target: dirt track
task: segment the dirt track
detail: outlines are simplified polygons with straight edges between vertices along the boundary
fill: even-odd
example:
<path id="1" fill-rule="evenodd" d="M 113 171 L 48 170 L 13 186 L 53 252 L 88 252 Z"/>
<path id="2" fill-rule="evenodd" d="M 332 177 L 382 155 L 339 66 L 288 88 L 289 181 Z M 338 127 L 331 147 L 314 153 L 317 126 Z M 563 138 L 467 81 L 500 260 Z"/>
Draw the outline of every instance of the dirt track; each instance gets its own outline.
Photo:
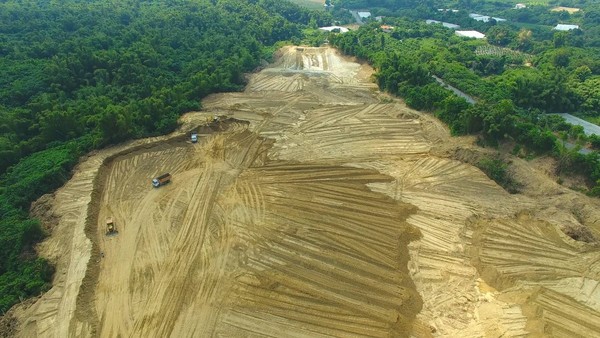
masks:
<path id="1" fill-rule="evenodd" d="M 525 194 L 509 195 L 477 169 L 455 159 L 479 152 L 467 139 L 450 138 L 441 123 L 386 97 L 370 82 L 370 68 L 340 57 L 332 48 L 284 48 L 276 64 L 252 76 L 245 92 L 214 95 L 204 100 L 204 111 L 183 116 L 181 130 L 165 137 L 135 142 L 96 153 L 80 165 L 73 179 L 56 193 L 52 210 L 61 219 L 51 238 L 39 250 L 59 264 L 54 288 L 31 307 L 17 309 L 21 336 L 63 337 L 68 336 L 278 336 L 449 336 L 490 337 L 527 335 L 600 336 L 600 251 L 598 246 L 573 240 L 564 231 L 585 228 L 597 237 L 600 233 L 600 204 L 557 185 L 526 162 L 515 159 L 516 176 L 525 184 Z M 204 124 L 209 116 L 222 116 L 215 128 L 201 127 L 201 141 L 194 145 L 182 139 L 183 132 Z M 168 170 L 174 182 L 158 189 L 151 188 L 150 179 Z M 115 219 L 119 235 L 106 237 L 104 219 L 110 215 Z"/>

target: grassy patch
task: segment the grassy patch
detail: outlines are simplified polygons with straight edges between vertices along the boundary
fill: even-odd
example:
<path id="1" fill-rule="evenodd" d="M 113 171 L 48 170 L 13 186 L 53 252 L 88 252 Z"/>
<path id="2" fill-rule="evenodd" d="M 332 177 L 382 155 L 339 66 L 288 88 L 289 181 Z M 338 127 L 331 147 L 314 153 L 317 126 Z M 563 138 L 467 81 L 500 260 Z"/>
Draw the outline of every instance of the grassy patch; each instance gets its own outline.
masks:
<path id="1" fill-rule="evenodd" d="M 532 56 L 519 51 L 508 48 L 501 47 L 492 45 L 483 45 L 481 46 L 477 46 L 475 52 L 476 55 L 491 55 L 500 57 L 506 55 L 516 57 L 521 57 L 525 59 L 531 59 Z"/>
<path id="2" fill-rule="evenodd" d="M 596 125 L 600 126 L 600 116 L 592 116 L 580 115 L 576 115 L 579 117 L 587 121 L 588 122 L 592 123 Z"/>

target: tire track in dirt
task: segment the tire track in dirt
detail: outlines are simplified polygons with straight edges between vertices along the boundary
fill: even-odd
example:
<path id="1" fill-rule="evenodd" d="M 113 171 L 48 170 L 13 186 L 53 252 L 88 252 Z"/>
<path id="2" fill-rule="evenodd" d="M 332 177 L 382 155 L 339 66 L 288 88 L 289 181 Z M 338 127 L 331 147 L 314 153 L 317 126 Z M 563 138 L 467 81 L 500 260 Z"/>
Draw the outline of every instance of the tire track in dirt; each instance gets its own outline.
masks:
<path id="1" fill-rule="evenodd" d="M 260 147 L 261 143 L 257 141 L 256 135 L 242 132 L 235 133 L 236 128 L 232 128 L 237 137 L 229 140 L 223 151 L 218 153 L 222 158 L 208 158 L 201 175 L 194 188 L 189 205 L 184 213 L 182 225 L 179 229 L 160 272 L 162 278 L 158 282 L 147 302 L 146 309 L 137 321 L 133 329 L 133 335 L 140 336 L 163 336 L 172 333 L 177 320 L 187 299 L 196 295 L 205 295 L 203 301 L 212 301 L 210 295 L 220 279 L 215 279 L 212 285 L 206 281 L 196 284 L 190 283 L 195 274 L 217 275 L 226 268 L 222 265 L 227 261 L 222 259 L 221 264 L 212 264 L 201 257 L 205 245 L 219 245 L 218 241 L 214 244 L 205 237 L 210 236 L 216 199 L 222 190 L 227 188 L 235 177 L 231 175 L 232 170 L 222 170 L 230 167 L 235 174 L 252 163 L 250 152 L 256 152 Z M 211 320 L 205 320 L 203 326 L 210 326 Z"/>
<path id="2" fill-rule="evenodd" d="M 483 275 L 492 274 L 485 279 L 494 280 L 495 287 L 502 289 L 509 287 L 519 280 L 531 280 L 536 281 L 574 277 L 585 275 L 596 280 L 600 279 L 600 255 L 599 251 L 586 252 L 586 248 L 571 239 L 555 227 L 544 223 L 529 219 L 523 216 L 524 220 L 488 220 L 474 224 L 474 228 L 467 230 L 467 236 L 471 243 L 473 250 L 471 254 L 475 265 L 479 267 Z M 522 230 L 517 234 L 513 231 L 517 227 Z"/>
<path id="3" fill-rule="evenodd" d="M 256 185 L 265 199 L 266 212 L 265 219 L 269 221 L 260 225 L 260 233 L 267 239 L 248 254 L 246 271 L 232 299 L 244 300 L 225 316 L 225 323 L 236 328 L 241 333 L 265 333 L 255 328 L 255 321 L 286 322 L 286 332 L 304 332 L 309 335 L 322 334 L 328 335 L 365 334 L 372 336 L 385 336 L 401 328 L 405 330 L 408 320 L 401 309 L 393 310 L 397 305 L 418 302 L 418 296 L 402 285 L 410 282 L 400 271 L 402 253 L 397 251 L 408 238 L 399 237 L 401 229 L 390 227 L 390 219 L 402 218 L 402 212 L 393 211 L 395 202 L 365 190 L 364 182 L 385 180 L 389 178 L 361 169 L 328 167 L 323 165 L 299 165 L 279 164 L 253 169 L 243 174 L 241 180 L 258 180 Z M 374 242 L 364 238 L 378 236 L 389 238 L 390 243 Z M 221 324 L 218 330 L 232 333 L 232 328 Z M 322 248 L 333 248 L 324 252 Z M 356 181 L 357 186 L 348 181 Z"/>
<path id="4" fill-rule="evenodd" d="M 372 190 L 383 192 L 390 196 L 416 206 L 420 209 L 406 221 L 421 230 L 422 239 L 409 244 L 410 259 L 409 266 L 410 274 L 424 300 L 423 309 L 418 318 L 427 324 L 427 332 L 421 332 L 422 336 L 430 332 L 444 336 L 486 336 L 491 330 L 485 327 L 489 321 L 497 322 L 505 320 L 505 316 L 511 316 L 512 312 L 505 313 L 501 311 L 504 305 L 494 308 L 493 318 L 482 319 L 486 313 L 481 310 L 479 321 L 475 316 L 485 301 L 478 287 L 477 269 L 470 264 L 470 258 L 462 237 L 464 225 L 471 216 L 485 212 L 502 215 L 511 205 L 499 206 L 497 202 L 506 198 L 508 194 L 498 187 L 477 169 L 456 161 L 432 157 L 424 157 L 405 160 L 395 160 L 390 163 L 376 162 L 369 166 L 396 178 L 396 182 L 384 184 L 371 184 Z M 526 321 L 524 317 L 517 325 L 524 326 Z M 495 212 L 487 211 L 493 207 L 497 208 Z M 523 330 L 517 327 L 516 331 Z"/>
<path id="5" fill-rule="evenodd" d="M 379 336 L 406 331 L 419 308 L 420 299 L 406 273 L 406 243 L 415 236 L 402 220 L 413 210 L 366 188 L 367 183 L 390 181 L 388 177 L 371 170 L 333 166 L 326 164 L 275 163 L 267 165 L 265 148 L 272 145 L 237 125 L 226 132 L 210 137 L 190 150 L 161 154 L 164 163 L 183 155 L 203 159 L 202 169 L 175 170 L 174 182 L 159 189 L 151 189 L 135 208 L 140 216 L 133 216 L 124 231 L 138 234 L 134 239 L 120 234 L 113 243 L 129 248 L 127 252 L 105 243 L 105 249 L 117 251 L 107 255 L 102 267 L 97 303 L 103 316 L 101 335 L 161 336 L 175 334 L 213 335 L 217 332 L 235 332 L 249 334 L 262 334 L 248 318 L 285 323 L 285 333 L 305 331 L 307 335 L 352 333 Z M 147 165 L 126 174 L 122 169 L 138 161 L 136 157 L 116 159 L 108 180 L 145 176 L 142 172 L 153 169 Z M 107 184 L 108 206 L 129 204 L 136 196 L 128 194 L 114 195 L 110 191 L 123 192 L 117 184 Z M 124 318 L 106 313 L 117 306 L 131 314 Z M 160 214 L 157 222 L 148 222 L 148 215 Z M 175 195 L 178 184 L 183 184 L 186 192 Z M 170 218 L 179 219 L 181 223 L 173 228 Z M 177 212 L 168 211 L 180 204 L 185 207 Z M 157 201 L 158 194 L 167 194 L 167 198 Z M 144 248 L 160 248 L 161 254 Z M 348 315 L 334 315 L 336 309 Z"/>
<path id="6" fill-rule="evenodd" d="M 600 316 L 597 311 L 594 311 L 571 298 L 559 292 L 543 288 L 540 291 L 534 292 L 532 297 L 526 306 L 531 306 L 541 312 L 541 322 L 536 329 L 556 337 L 596 337 L 600 331 Z"/>
<path id="7" fill-rule="evenodd" d="M 163 198 L 154 191 L 148 194 L 151 178 L 169 168 L 175 176 L 183 170 L 185 166 L 184 160 L 190 152 L 184 147 L 177 147 L 167 150 L 152 151 L 118 157 L 112 162 L 102 200 L 110 207 L 100 211 L 97 238 L 101 239 L 101 249 L 104 255 L 99 279 L 111 281 L 109 286 L 100 282 L 96 296 L 101 298 L 110 292 L 116 295 L 104 306 L 96 306 L 104 324 L 101 331 L 110 335 L 124 334 L 127 327 L 132 325 L 137 312 L 133 304 L 141 302 L 139 298 L 132 302 L 127 301 L 131 293 L 136 297 L 140 297 L 140 288 L 144 288 L 148 282 L 153 280 L 158 261 L 164 259 L 166 253 L 163 246 L 157 245 L 166 239 L 165 232 L 156 232 L 162 228 L 154 226 L 169 218 L 164 214 L 182 207 L 182 205 L 176 206 L 177 197 L 185 191 L 171 191 L 170 198 Z M 117 236 L 105 237 L 103 220 L 109 216 L 114 218 L 119 233 Z M 157 212 L 150 221 L 147 211 L 143 206 L 155 203 Z M 137 267 L 141 257 L 157 257 L 141 267 Z M 107 265 L 115 266 L 115 269 L 109 269 Z M 120 317 L 119 321 L 113 320 L 115 316 Z M 128 246 L 124 243 L 135 243 Z M 120 309 L 116 313 L 113 309 Z"/>
<path id="8" fill-rule="evenodd" d="M 301 121 L 290 130 L 284 133 L 285 143 L 276 144 L 275 151 L 278 157 L 285 159 L 303 158 L 312 159 L 347 160 L 367 159 L 376 156 L 419 154 L 427 152 L 430 148 L 430 144 L 419 131 L 421 123 L 416 119 L 398 119 L 395 105 L 389 104 L 338 106 L 312 110 L 306 114 L 305 119 Z"/>
<path id="9" fill-rule="evenodd" d="M 526 314 L 531 323 L 540 323 L 529 327 L 530 332 L 547 333 L 556 336 L 573 337 L 577 336 L 586 337 L 596 336 L 600 331 L 600 316 L 598 304 L 588 298 L 577 297 L 577 291 L 585 289 L 584 278 L 595 286 L 588 295 L 593 295 L 600 279 L 600 253 L 595 246 L 574 241 L 556 227 L 546 222 L 540 221 L 523 214 L 515 219 L 481 220 L 472 221 L 464 234 L 470 243 L 472 260 L 481 275 L 498 289 L 513 293 L 516 285 L 524 300 L 523 308 L 529 310 Z M 520 230 L 518 234 L 514 231 L 515 227 Z"/>
<path id="10" fill-rule="evenodd" d="M 73 177 L 53 195 L 52 214 L 58 218 L 58 224 L 53 228 L 51 236 L 37 247 L 40 254 L 55 263 L 57 271 L 53 281 L 53 287 L 32 305 L 25 308 L 17 308 L 17 313 L 20 318 L 20 325 L 18 336 L 29 337 L 58 337 L 90 335 L 96 330 L 97 323 L 96 314 L 89 302 L 89 294 L 87 277 L 98 256 L 88 238 L 89 234 L 86 224 L 91 220 L 97 220 L 93 197 L 98 184 L 97 179 L 99 170 L 118 153 L 127 152 L 175 137 L 177 134 L 166 137 L 159 137 L 136 141 L 96 152 L 81 161 L 75 169 Z"/>

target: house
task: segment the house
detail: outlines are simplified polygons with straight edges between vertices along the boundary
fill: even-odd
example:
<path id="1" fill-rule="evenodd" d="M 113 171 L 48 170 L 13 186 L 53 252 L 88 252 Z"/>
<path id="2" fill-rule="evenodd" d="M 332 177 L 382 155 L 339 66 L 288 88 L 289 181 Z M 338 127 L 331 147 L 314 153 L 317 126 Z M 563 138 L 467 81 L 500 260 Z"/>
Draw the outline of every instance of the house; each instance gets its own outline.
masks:
<path id="1" fill-rule="evenodd" d="M 470 38 L 481 39 L 485 38 L 485 34 L 481 33 L 477 31 L 471 30 L 466 30 L 464 31 L 455 31 L 455 34 L 458 36 Z"/>
<path id="2" fill-rule="evenodd" d="M 385 16 L 379 16 L 375 17 L 375 20 L 379 22 L 381 22 Z"/>
<path id="3" fill-rule="evenodd" d="M 440 24 L 444 27 L 451 29 L 456 29 L 460 28 L 460 26 L 455 24 L 433 20 L 430 19 L 425 21 L 428 24 Z"/>
<path id="4" fill-rule="evenodd" d="M 528 7 L 526 5 L 521 3 L 517 3 L 514 8 L 515 9 L 524 9 Z"/>
<path id="5" fill-rule="evenodd" d="M 470 13 L 469 16 L 471 18 L 477 21 L 488 22 L 490 17 L 474 13 Z"/>
<path id="6" fill-rule="evenodd" d="M 557 26 L 553 28 L 555 29 L 553 30 L 564 31 L 568 31 L 570 30 L 579 29 L 579 27 L 578 25 L 564 24 L 557 24 Z"/>
<path id="7" fill-rule="evenodd" d="M 385 25 L 381 25 L 380 28 L 381 28 L 383 32 L 388 33 L 392 32 L 394 28 L 393 26 Z"/>

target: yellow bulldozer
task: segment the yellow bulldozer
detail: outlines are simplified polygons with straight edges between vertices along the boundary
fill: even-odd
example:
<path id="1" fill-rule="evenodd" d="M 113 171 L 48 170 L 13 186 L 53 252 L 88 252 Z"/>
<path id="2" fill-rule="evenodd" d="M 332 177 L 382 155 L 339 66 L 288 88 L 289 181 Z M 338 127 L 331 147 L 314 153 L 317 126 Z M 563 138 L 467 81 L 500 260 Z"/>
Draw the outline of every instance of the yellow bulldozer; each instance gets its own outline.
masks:
<path id="1" fill-rule="evenodd" d="M 116 229 L 115 224 L 112 217 L 108 217 L 106 220 L 106 236 L 118 234 Z"/>

